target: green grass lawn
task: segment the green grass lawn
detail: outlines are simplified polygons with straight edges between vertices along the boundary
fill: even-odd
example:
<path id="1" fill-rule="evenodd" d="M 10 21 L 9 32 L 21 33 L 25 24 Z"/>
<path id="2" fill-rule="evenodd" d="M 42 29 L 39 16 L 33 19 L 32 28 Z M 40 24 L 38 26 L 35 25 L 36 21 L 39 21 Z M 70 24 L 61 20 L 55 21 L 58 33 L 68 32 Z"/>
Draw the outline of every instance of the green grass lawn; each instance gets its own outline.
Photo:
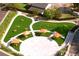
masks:
<path id="1" fill-rule="evenodd" d="M 10 41 L 10 38 L 19 34 L 27 30 L 29 30 L 29 27 L 32 21 L 32 20 L 23 16 L 20 16 L 16 17 L 16 18 L 13 23 L 6 36 L 4 40 L 6 43 L 9 39 Z M 19 51 L 19 48 L 20 44 L 17 45 L 19 46 L 17 46 L 13 44 L 11 44 L 12 47 L 18 51 Z M 23 40 L 27 37 L 22 37 L 19 39 Z M 30 36 L 31 36 L 31 35 L 30 34 Z M 18 38 L 19 38 L 19 37 L 18 36 Z"/>
<path id="2" fill-rule="evenodd" d="M 47 29 L 53 32 L 54 31 L 56 31 L 60 33 L 64 36 L 66 37 L 66 36 L 68 32 L 75 24 L 69 23 L 57 23 L 47 22 L 42 21 L 38 22 L 33 25 L 33 29 L 35 30 L 39 30 L 43 28 Z M 13 23 L 7 35 L 8 36 L 6 36 L 4 41 L 7 42 L 11 37 L 16 35 L 26 30 L 25 29 L 25 28 L 29 28 L 29 26 L 31 22 L 31 20 L 22 16 L 18 16 Z M 64 39 L 58 38 L 51 38 L 54 39 L 60 46 L 64 41 Z M 38 33 L 37 31 L 36 35 L 39 36 L 44 36 L 48 37 L 51 33 Z M 18 51 L 19 51 L 19 48 L 20 44 L 17 45 L 19 46 L 17 46 L 13 44 L 11 46 Z M 21 35 L 22 36 L 17 37 L 20 38 L 22 40 L 28 39 L 27 38 Z M 31 33 L 28 37 L 32 37 Z M 16 26 L 21 26 L 19 28 Z M 23 21 L 24 18 L 25 21 Z M 16 30 L 16 31 L 13 30 L 17 29 Z M 21 22 L 20 23 L 20 21 L 21 21 Z M 18 22 L 18 23 L 17 24 L 17 22 Z"/>
<path id="3" fill-rule="evenodd" d="M 30 34 L 27 36 L 21 35 L 17 37 L 19 39 L 23 41 L 26 39 L 30 38 L 28 37 L 33 37 L 32 34 Z M 14 44 L 10 44 L 10 46 L 12 46 L 15 50 L 20 51 L 20 47 L 21 41 L 17 46 Z"/>
<path id="4" fill-rule="evenodd" d="M 14 11 L 10 11 L 8 15 L 6 17 L 3 22 L 0 26 L 0 41 L 2 37 L 6 30 L 12 19 L 17 13 Z"/>
<path id="5" fill-rule="evenodd" d="M 42 21 L 38 22 L 33 25 L 33 29 L 36 30 L 42 29 L 43 28 L 49 30 L 53 32 L 56 31 L 60 33 L 64 36 L 66 37 L 67 34 L 69 30 L 73 27 L 74 27 L 75 24 L 69 23 L 53 23 L 55 22 L 51 23 L 53 22 L 47 22 Z M 64 41 L 64 39 L 58 38 L 51 38 L 54 39 L 56 42 L 57 40 L 57 42 L 60 46 Z M 48 36 L 52 33 L 36 33 L 36 35 L 41 36 Z"/>
<path id="6" fill-rule="evenodd" d="M 5 32 L 12 19 L 17 13 L 14 11 L 10 11 L 8 15 L 6 17 L 3 22 L 0 26 L 0 41 L 1 39 L 3 36 L 3 35 Z M 5 48 L 7 47 L 5 46 L 0 42 L 1 48 L 0 49 L 1 49 L 7 52 L 8 53 L 9 53 L 16 56 L 21 55 L 17 53 L 16 53 L 10 49 L 9 48 Z"/>
<path id="7" fill-rule="evenodd" d="M 29 27 L 32 21 L 32 20 L 23 16 L 20 16 L 16 17 L 16 18 L 10 28 L 4 40 L 6 43 L 9 39 L 10 41 L 10 38 L 19 34 L 27 30 L 30 30 Z M 59 23 L 49 22 L 41 21 L 39 22 L 38 22 L 33 25 L 33 29 L 35 30 L 39 30 L 43 28 L 49 30 L 53 32 L 54 31 L 56 31 L 60 33 L 64 36 L 66 37 L 66 36 L 68 32 L 75 24 L 71 23 L 67 23 L 63 22 L 64 23 Z M 58 38 L 51 38 L 54 39 L 60 46 L 64 41 L 64 39 Z M 38 33 L 37 31 L 36 35 L 39 36 L 44 36 L 48 37 L 51 33 Z M 21 43 L 16 46 L 15 44 L 14 44 L 9 45 L 15 49 L 15 50 L 19 51 L 19 47 Z M 31 35 L 27 35 L 29 36 L 27 37 L 22 36 L 22 35 L 17 38 L 20 38 L 22 40 L 24 40 L 30 37 L 32 37 L 32 34 L 29 34 Z"/>
<path id="8" fill-rule="evenodd" d="M 6 42 L 12 37 L 21 33 L 27 30 L 29 30 L 29 27 L 32 21 L 32 20 L 23 16 L 20 16 L 16 17 L 16 18 L 13 23 L 6 36 L 4 40 Z"/>

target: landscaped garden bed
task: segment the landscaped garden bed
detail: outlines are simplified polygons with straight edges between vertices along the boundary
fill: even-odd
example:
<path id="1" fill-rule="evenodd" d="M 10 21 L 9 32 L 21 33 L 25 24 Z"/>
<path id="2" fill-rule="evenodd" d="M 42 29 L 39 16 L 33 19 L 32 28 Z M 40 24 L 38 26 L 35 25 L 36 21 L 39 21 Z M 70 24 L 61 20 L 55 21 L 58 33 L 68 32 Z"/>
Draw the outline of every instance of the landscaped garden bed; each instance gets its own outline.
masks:
<path id="1" fill-rule="evenodd" d="M 4 42 L 8 42 L 11 38 L 27 30 L 30 30 L 29 27 L 32 21 L 32 20 L 23 16 L 17 16 L 12 25 L 11 26 L 11 27 L 8 32 L 4 40 Z M 15 50 L 19 51 L 19 47 L 21 43 L 16 45 L 14 44 L 10 44 L 10 46 L 12 46 Z M 20 40 L 26 40 L 24 39 L 29 38 L 21 35 L 17 38 L 20 38 Z M 31 34 L 28 36 L 33 36 Z"/>
<path id="2" fill-rule="evenodd" d="M 29 38 L 33 37 L 33 33 L 32 35 L 30 28 L 30 23 L 31 25 L 32 21 L 30 18 L 20 15 L 16 17 L 13 22 L 9 30 L 4 39 L 4 42 L 7 43 L 11 38 L 16 36 L 16 35 L 20 34 L 22 35 L 17 36 L 14 40 L 13 38 L 13 42 L 12 40 L 10 46 L 11 47 L 15 50 L 19 52 L 20 50 L 20 46 L 23 41 Z M 72 23 L 62 22 L 63 23 L 59 22 L 61 23 L 53 22 L 40 21 L 36 23 L 32 26 L 34 31 L 36 30 L 40 30 L 43 29 L 41 30 L 47 29 L 45 31 L 47 31 L 47 30 L 51 32 L 43 32 L 43 31 L 41 32 L 35 32 L 36 37 L 37 36 L 41 36 L 48 37 L 48 39 L 50 35 L 55 31 L 59 33 L 65 37 L 64 39 L 59 37 L 55 38 L 57 37 L 52 37 L 52 40 L 54 40 L 59 44 L 57 45 L 61 45 L 64 41 L 68 32 L 71 28 L 75 26 L 76 25 Z M 6 27 L 7 28 L 9 25 Z M 27 31 L 27 35 L 26 33 Z M 23 34 L 21 34 L 22 32 Z"/>
<path id="3" fill-rule="evenodd" d="M 56 31 L 61 34 L 62 34 L 65 38 L 68 32 L 75 24 L 71 23 L 61 22 L 63 23 L 49 22 L 41 21 L 39 22 L 38 22 L 33 25 L 33 29 L 35 30 L 46 29 L 52 32 L 46 32 L 47 33 L 41 32 L 35 32 L 36 36 L 42 36 L 49 37 L 52 33 L 53 32 Z M 24 16 L 17 16 L 11 26 L 4 40 L 4 42 L 8 42 L 11 38 L 23 32 L 28 31 L 26 32 L 30 31 L 29 27 L 32 21 L 32 20 Z M 28 36 L 26 34 L 26 36 L 23 34 L 16 37 L 17 38 L 23 41 L 26 39 L 31 38 L 29 37 L 33 37 L 31 32 Z M 54 39 L 60 46 L 64 41 L 66 39 L 52 37 L 52 39 Z M 9 45 L 15 49 L 15 50 L 20 51 L 19 49 L 21 42 L 18 44 L 13 44 L 15 43 L 11 44 Z"/>
<path id="4" fill-rule="evenodd" d="M 75 13 L 74 13 L 72 9 L 64 7 L 59 7 L 61 8 L 53 7 L 55 8 L 48 9 L 44 11 L 44 15 L 43 16 L 49 19 L 62 20 L 70 20 L 78 18 L 78 15 Z"/>
<path id="5" fill-rule="evenodd" d="M 16 55 L 16 56 L 18 55 L 19 56 L 20 54 L 19 53 L 21 53 L 22 54 L 23 51 L 26 53 L 26 51 L 27 51 L 28 54 L 28 51 L 30 51 L 33 50 L 33 48 L 35 48 L 34 53 L 38 53 L 39 51 L 41 49 L 42 51 L 45 51 L 43 49 L 41 49 L 41 45 L 43 48 L 45 48 L 46 51 L 45 53 L 46 55 L 46 52 L 51 53 L 49 52 L 50 51 L 49 48 L 50 48 L 50 46 L 52 46 L 51 48 L 52 51 L 53 49 L 56 50 L 56 49 L 59 49 L 59 48 L 54 49 L 52 45 L 54 45 L 55 47 L 57 47 L 56 45 L 55 46 L 53 42 L 56 42 L 56 44 L 58 45 L 58 47 L 60 47 L 63 43 L 65 40 L 69 30 L 71 30 L 75 25 L 74 23 L 70 23 L 70 22 L 53 22 L 53 21 L 51 22 L 50 21 L 47 21 L 45 19 L 43 21 L 39 21 L 39 20 L 44 19 L 41 17 L 41 18 L 39 18 L 41 16 L 45 17 L 46 19 L 51 19 L 51 20 L 54 19 L 60 21 L 60 20 L 72 20 L 72 19 L 75 19 L 78 18 L 78 15 L 77 15 L 73 12 L 73 10 L 75 11 L 78 11 L 79 10 L 79 8 L 78 8 L 79 6 L 77 5 L 77 9 L 75 10 L 75 8 L 73 10 L 70 9 L 70 7 L 69 8 L 66 8 L 66 10 L 64 9 L 63 10 L 60 8 L 61 10 L 58 9 L 60 7 L 50 8 L 44 11 L 44 14 L 43 15 L 39 15 L 38 10 L 34 9 L 33 14 L 29 14 L 29 12 L 27 11 L 30 6 L 28 6 L 28 4 L 25 4 L 25 3 L 24 4 L 14 4 L 12 3 L 12 4 L 8 4 L 8 7 L 6 7 L 8 9 L 9 8 L 9 10 L 16 10 L 16 11 L 10 11 L 7 16 L 6 16 L 2 24 L 0 25 L 0 40 L 3 39 L 3 41 L 0 41 L 1 49 L 11 54 Z M 59 53 L 57 55 L 60 56 L 62 55 L 62 56 L 64 55 L 67 49 L 67 47 L 59 51 Z M 39 22 L 33 23 L 33 25 L 32 25 L 32 21 L 33 19 L 30 19 L 29 16 L 34 18 L 35 21 L 37 20 Z M 49 43 L 46 43 L 48 41 L 52 42 L 50 45 Z M 27 48 L 31 47 L 31 49 L 28 49 L 28 51 L 27 51 Z M 26 41 L 25 46 L 24 46 L 24 42 Z M 35 43 L 35 45 L 32 47 L 31 46 Z M 7 32 L 7 29 L 9 28 L 8 32 Z M 37 47 L 39 46 L 39 49 L 37 49 Z M 22 50 L 22 52 L 21 52 L 21 49 L 24 49 L 24 50 Z M 19 11 L 23 11 L 23 13 Z M 14 19 L 14 15 L 16 18 Z M 44 41 L 41 40 L 46 39 Z M 46 50 L 48 46 L 48 50 Z M 27 55 L 33 54 L 31 53 Z M 67 11 L 67 13 L 64 12 Z M 31 25 L 32 25 L 32 28 L 31 28 Z M 36 48 L 38 51 L 36 51 Z M 61 11 L 63 11 L 62 13 Z M 26 12 L 28 12 L 27 14 Z M 4 37 L 3 35 L 5 35 Z M 45 45 L 44 43 L 46 43 Z M 24 51 L 25 49 L 26 51 Z M 27 16 L 24 15 L 27 15 Z M 23 54 L 23 55 L 26 56 Z M 65 8 L 63 7 L 63 8 Z M 72 10 L 70 11 L 70 10 Z M 12 21 L 14 21 L 12 22 Z M 12 25 L 10 26 L 10 25 Z M 35 41 L 35 40 L 37 40 Z M 29 41 L 31 41 L 29 42 Z M 31 44 L 31 43 L 33 43 Z M 21 47 L 21 46 L 23 46 Z M 42 53 L 41 54 L 42 55 Z M 37 54 L 37 55 L 39 55 Z M 18 12 L 17 12 L 18 11 Z M 17 13 L 18 13 L 18 14 Z M 17 15 L 18 15 L 18 16 Z M 17 16 L 17 17 L 16 16 Z M 28 17 L 27 16 L 28 16 Z M 14 20 L 13 20 L 14 19 Z M 45 20 L 45 21 L 44 21 Z M 12 23 L 12 24 L 11 24 Z M 10 27 L 10 28 L 9 27 Z M 33 32 L 34 31 L 34 32 Z M 53 36 L 52 36 L 53 35 Z M 38 42 L 37 42 L 38 41 Z M 39 42 L 40 41 L 40 42 Z M 3 42 L 3 43 L 2 43 Z M 31 43 L 30 43 L 31 42 Z M 4 44 L 3 44 L 4 43 Z M 23 44 L 23 45 L 22 44 Z M 28 46 L 28 47 L 27 46 Z M 24 47 L 24 48 L 23 48 Z M 53 55 L 53 54 L 52 55 Z"/>
<path id="6" fill-rule="evenodd" d="M 13 18 L 17 13 L 16 11 L 9 11 L 8 15 L 6 16 L 4 20 L 0 26 L 0 40 L 2 39 L 3 35 L 8 27 Z M 8 48 L 6 48 L 6 46 L 0 41 L 1 49 L 7 52 L 8 53 L 9 53 L 16 56 L 22 55 L 15 52 Z"/>
<path id="7" fill-rule="evenodd" d="M 25 40 L 33 36 L 32 35 L 31 33 L 28 35 L 23 35 L 23 34 L 18 36 L 17 39 L 24 41 Z M 20 51 L 20 45 L 22 42 L 17 43 L 16 41 L 16 43 L 12 43 L 9 45 L 15 49 L 15 50 Z"/>
<path id="8" fill-rule="evenodd" d="M 71 23 L 64 23 L 66 22 L 61 23 L 49 22 L 40 21 L 40 22 L 35 23 L 33 26 L 33 27 L 34 30 L 38 30 L 43 28 L 51 31 L 52 32 L 56 31 L 63 35 L 65 38 L 69 30 L 73 27 L 74 27 L 75 24 Z M 54 39 L 56 42 L 57 40 L 57 42 L 60 46 L 64 41 L 66 39 L 58 38 L 51 38 Z M 36 35 L 41 36 L 51 36 L 49 35 L 53 33 L 51 33 L 36 33 Z"/>
<path id="9" fill-rule="evenodd" d="M 16 18 L 13 23 L 10 29 L 9 30 L 9 31 L 6 36 L 4 40 L 6 43 L 9 39 L 10 41 L 10 38 L 15 36 L 27 30 L 29 30 L 29 27 L 32 21 L 32 20 L 23 16 L 20 16 L 16 17 Z"/>

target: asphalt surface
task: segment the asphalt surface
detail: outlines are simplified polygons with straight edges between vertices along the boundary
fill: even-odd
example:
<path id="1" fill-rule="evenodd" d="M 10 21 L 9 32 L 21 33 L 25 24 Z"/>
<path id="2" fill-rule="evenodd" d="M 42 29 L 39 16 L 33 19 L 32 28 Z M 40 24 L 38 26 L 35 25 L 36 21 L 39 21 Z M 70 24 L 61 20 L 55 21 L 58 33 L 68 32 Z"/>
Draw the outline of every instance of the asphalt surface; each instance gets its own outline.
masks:
<path id="1" fill-rule="evenodd" d="M 71 45 L 69 49 L 69 51 L 67 55 L 68 56 L 79 56 L 79 30 L 77 31 L 76 32 L 73 39 L 71 43 Z"/>
<path id="2" fill-rule="evenodd" d="M 7 11 L 0 11 L 0 22 L 1 22 L 5 15 Z M 0 56 L 9 56 L 7 54 L 1 51 L 0 52 Z"/>
<path id="3" fill-rule="evenodd" d="M 0 56 L 10 56 L 4 53 L 5 52 L 0 51 Z"/>
<path id="4" fill-rule="evenodd" d="M 0 22 L 1 22 L 5 15 L 7 11 L 0 11 Z"/>

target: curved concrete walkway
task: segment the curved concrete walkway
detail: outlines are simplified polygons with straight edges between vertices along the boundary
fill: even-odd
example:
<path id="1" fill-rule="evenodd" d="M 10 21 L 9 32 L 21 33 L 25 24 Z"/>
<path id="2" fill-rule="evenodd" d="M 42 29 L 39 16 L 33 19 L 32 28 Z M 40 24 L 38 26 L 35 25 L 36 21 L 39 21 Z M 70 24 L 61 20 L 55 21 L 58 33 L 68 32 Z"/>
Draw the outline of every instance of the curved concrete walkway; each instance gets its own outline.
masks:
<path id="1" fill-rule="evenodd" d="M 32 27 L 33 25 L 34 24 L 41 21 L 42 20 L 38 21 L 35 21 L 32 17 L 28 17 L 24 14 L 23 13 L 18 11 L 16 16 L 13 18 L 6 31 L 2 39 L 2 41 L 5 45 L 6 47 L 7 43 L 4 42 L 4 39 L 8 32 L 14 20 L 17 16 L 22 15 L 28 18 L 32 19 L 32 22 L 30 26 L 30 30 L 32 33 L 33 37 L 35 37 L 36 36 L 34 31 Z M 9 48 L 18 53 L 20 53 L 14 49 L 13 48 L 9 46 Z M 55 21 L 46 21 L 49 22 L 57 22 Z M 58 52 L 61 48 L 61 47 L 58 49 Z M 10 39 L 8 42 L 11 41 Z M 67 20 L 67 22 L 68 22 L 68 21 Z M 73 23 L 73 22 L 72 21 L 72 23 Z"/>

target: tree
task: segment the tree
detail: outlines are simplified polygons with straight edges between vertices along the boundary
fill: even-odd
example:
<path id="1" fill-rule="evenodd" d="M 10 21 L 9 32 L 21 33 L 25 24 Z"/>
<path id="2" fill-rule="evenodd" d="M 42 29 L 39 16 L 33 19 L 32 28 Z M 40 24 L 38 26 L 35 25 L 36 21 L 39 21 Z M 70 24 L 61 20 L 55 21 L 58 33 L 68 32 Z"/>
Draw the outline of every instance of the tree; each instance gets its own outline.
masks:
<path id="1" fill-rule="evenodd" d="M 79 3 L 73 3 L 74 8 L 75 7 L 78 7 L 79 9 Z"/>
<path id="2" fill-rule="evenodd" d="M 32 12 L 34 15 L 38 15 L 40 12 L 38 11 L 40 11 L 38 8 L 34 8 Z"/>
<path id="3" fill-rule="evenodd" d="M 0 10 L 1 10 L 7 7 L 8 3 L 0 3 Z"/>
<path id="4" fill-rule="evenodd" d="M 48 9 L 44 11 L 44 16 L 50 19 L 57 18 L 61 16 L 61 12 L 57 9 L 59 8 L 53 7 L 55 8 Z"/>
<path id="5" fill-rule="evenodd" d="M 79 3 L 73 3 L 73 8 L 75 11 L 79 11 Z"/>
<path id="6" fill-rule="evenodd" d="M 10 3 L 10 5 L 9 3 L 7 7 L 9 8 L 22 10 L 26 10 L 26 8 L 24 8 L 28 5 L 27 4 L 21 3 Z"/>

